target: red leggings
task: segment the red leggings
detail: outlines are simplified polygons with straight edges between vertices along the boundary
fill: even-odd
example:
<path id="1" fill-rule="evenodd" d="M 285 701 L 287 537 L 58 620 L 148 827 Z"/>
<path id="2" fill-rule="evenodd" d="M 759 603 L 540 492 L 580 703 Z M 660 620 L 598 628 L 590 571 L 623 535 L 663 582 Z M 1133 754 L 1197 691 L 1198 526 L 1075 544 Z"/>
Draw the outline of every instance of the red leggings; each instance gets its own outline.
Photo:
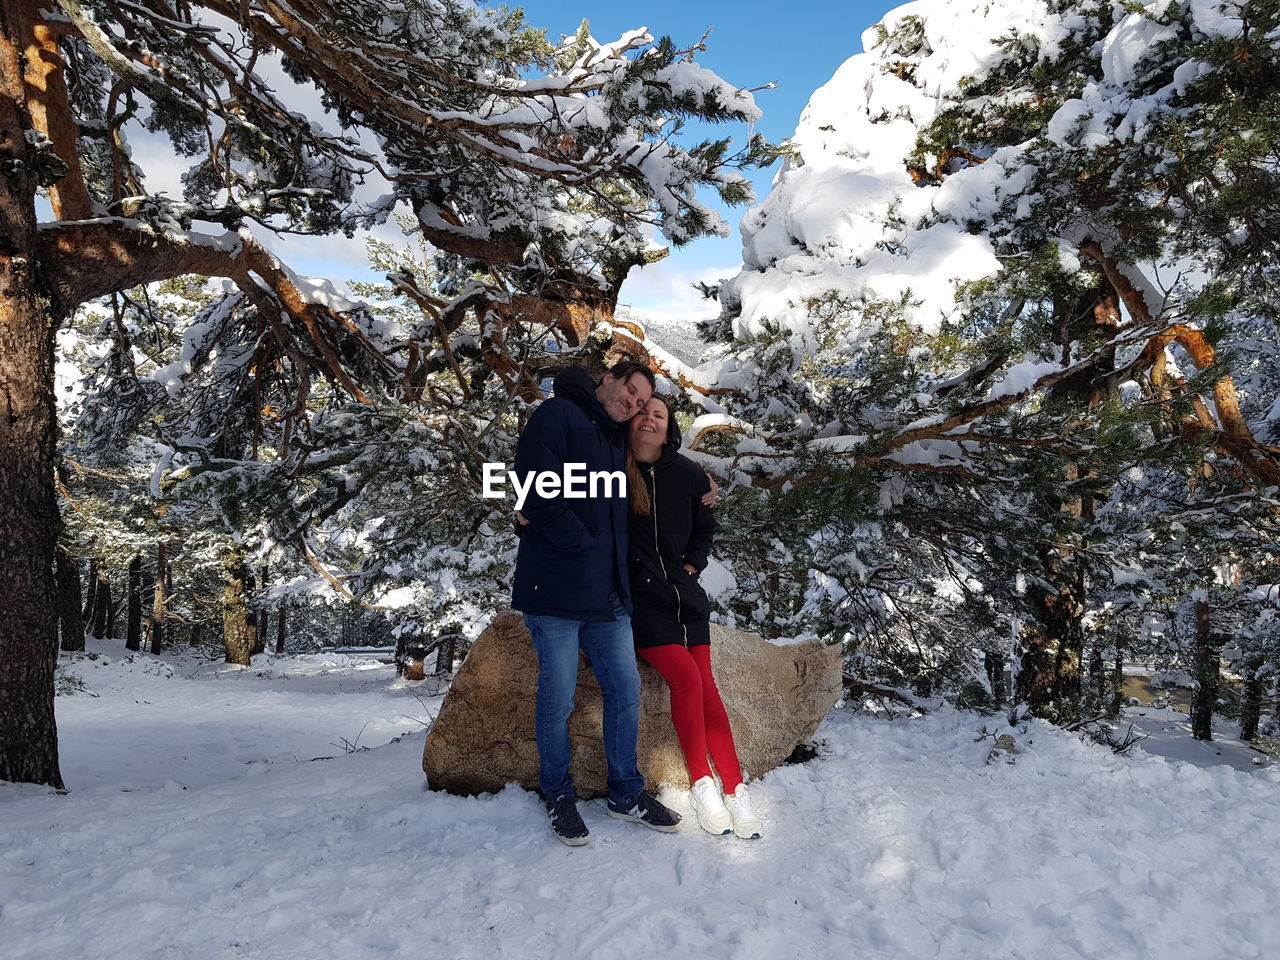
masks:
<path id="1" fill-rule="evenodd" d="M 660 673 L 670 688 L 672 720 L 685 757 L 691 783 L 713 773 L 707 759 L 708 749 L 727 795 L 733 793 L 743 780 L 728 717 L 712 673 L 709 644 L 692 645 L 668 644 L 659 646 L 639 648 L 637 653 Z"/>

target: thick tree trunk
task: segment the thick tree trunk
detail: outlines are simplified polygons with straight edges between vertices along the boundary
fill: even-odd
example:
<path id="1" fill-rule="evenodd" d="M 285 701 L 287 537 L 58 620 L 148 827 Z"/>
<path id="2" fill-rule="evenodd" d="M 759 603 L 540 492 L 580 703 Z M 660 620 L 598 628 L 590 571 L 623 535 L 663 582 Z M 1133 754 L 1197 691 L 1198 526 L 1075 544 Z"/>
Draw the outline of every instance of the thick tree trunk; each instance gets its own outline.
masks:
<path id="1" fill-rule="evenodd" d="M 447 676 L 453 674 L 453 667 L 456 654 L 456 635 L 450 634 L 440 640 L 436 652 L 436 658 L 434 674 L 438 676 Z"/>
<path id="2" fill-rule="evenodd" d="M 105 592 L 106 606 L 105 621 L 106 619 L 105 636 L 113 639 L 118 637 L 117 623 L 118 619 L 119 605 L 115 594 L 111 589 L 109 577 L 107 577 L 107 588 Z"/>
<path id="3" fill-rule="evenodd" d="M 1240 734 L 1240 739 L 1247 742 L 1252 741 L 1257 737 L 1265 684 L 1259 673 L 1265 661 L 1260 657 L 1248 659 L 1245 665 L 1244 676 Z"/>
<path id="4" fill-rule="evenodd" d="M 1191 719 L 1192 735 L 1195 739 L 1207 741 L 1212 740 L 1212 719 L 1218 696 L 1220 681 L 1220 664 L 1219 651 L 1211 630 L 1210 607 L 1206 601 L 1198 600 L 1194 603 L 1196 632 L 1196 646 L 1194 654 L 1193 675 L 1197 684 L 1191 705 Z"/>
<path id="5" fill-rule="evenodd" d="M 56 549 L 56 568 L 61 646 L 63 651 L 83 651 L 85 647 L 85 631 L 81 605 L 82 601 L 80 577 L 78 562 L 71 554 L 62 547 Z"/>
<path id="6" fill-rule="evenodd" d="M 98 572 L 98 561 L 96 557 L 89 560 L 89 568 L 86 580 L 86 590 L 82 612 L 82 617 L 87 629 L 91 629 L 95 614 L 97 599 L 96 593 L 99 581 Z"/>
<path id="7" fill-rule="evenodd" d="M 93 636 L 99 638 L 105 638 L 109 635 L 110 621 L 110 612 L 112 604 L 110 583 L 109 576 L 99 560 L 94 562 L 95 580 L 93 588 L 93 606 L 90 618 L 89 632 Z"/>
<path id="8" fill-rule="evenodd" d="M 53 688 L 58 642 L 58 615 L 54 569 L 59 523 L 54 485 L 56 430 L 54 390 L 54 335 L 58 320 L 52 313 L 39 262 L 32 256 L 36 245 L 35 194 L 42 165 L 31 130 L 24 73 L 28 55 L 34 53 L 37 0 L 6 0 L 0 7 L 0 556 L 0 594 L 6 607 L 0 630 L 0 780 L 39 783 L 61 788 Z"/>
<path id="9" fill-rule="evenodd" d="M 265 651 L 268 627 L 268 619 L 266 609 L 261 599 L 261 594 L 266 591 L 268 583 L 268 566 L 264 563 L 260 569 L 260 578 L 257 584 L 257 588 L 259 595 L 254 627 L 254 635 L 253 654 L 258 655 Z"/>
<path id="10" fill-rule="evenodd" d="M 1024 630 L 1023 651 L 1017 679 L 1017 698 L 1028 705 L 1034 714 L 1060 722 L 1073 719 L 1078 712 L 1081 692 L 1081 661 L 1083 650 L 1084 575 L 1082 566 L 1073 558 L 1064 559 L 1056 551 L 1042 550 L 1041 561 L 1046 580 L 1059 585 L 1058 591 L 1037 590 L 1031 600 L 1037 616 Z"/>
<path id="11" fill-rule="evenodd" d="M 167 587 L 169 582 L 168 571 L 168 544 L 163 540 L 157 541 L 151 627 L 150 650 L 153 655 L 157 655 L 165 649 L 167 640 L 164 620 L 168 594 Z"/>
<path id="12" fill-rule="evenodd" d="M 150 650 L 153 632 L 154 621 L 152 604 L 146 600 L 154 595 L 155 581 L 150 565 L 144 562 L 141 573 L 140 597 L 143 601 L 142 649 Z"/>
<path id="13" fill-rule="evenodd" d="M 996 708 L 1003 708 L 1008 695 L 1005 678 L 1005 658 L 1000 654 L 987 651 L 984 655 L 984 665 L 993 702 Z"/>
<path id="14" fill-rule="evenodd" d="M 405 633 L 402 632 L 397 634 L 393 657 L 396 668 L 397 675 L 404 675 L 408 645 L 408 641 Z"/>
<path id="15" fill-rule="evenodd" d="M 1116 650 L 1116 657 L 1111 673 L 1112 713 L 1118 713 L 1124 702 L 1124 648 L 1122 644 L 1117 643 Z"/>
<path id="16" fill-rule="evenodd" d="M 1095 642 L 1090 651 L 1089 666 L 1089 681 L 1091 696 L 1099 710 L 1107 710 L 1110 704 L 1109 676 L 1102 653 L 1101 643 Z"/>
<path id="17" fill-rule="evenodd" d="M 224 564 L 223 619 L 225 662 L 247 666 L 251 664 L 252 644 L 252 634 L 246 608 L 246 591 L 248 575 L 243 548 L 237 547 L 231 551 Z"/>
<path id="18" fill-rule="evenodd" d="M 287 630 L 287 621 L 288 605 L 287 601 L 282 601 L 279 606 L 277 615 L 276 628 L 275 653 L 278 655 L 284 654 L 285 649 Z"/>
<path id="19" fill-rule="evenodd" d="M 142 558 L 140 554 L 135 554 L 128 567 L 126 649 L 138 652 L 141 648 L 142 604 L 141 586 L 142 576 Z"/>
<path id="20" fill-rule="evenodd" d="M 245 574 L 245 628 L 247 632 L 247 641 L 249 648 L 250 656 L 260 653 L 257 631 L 257 620 L 249 602 L 254 596 L 256 592 L 257 582 L 251 568 L 246 563 Z"/>
<path id="21" fill-rule="evenodd" d="M 1020 697 L 1039 715 L 1064 723 L 1080 715 L 1086 581 L 1085 556 L 1075 548 L 1074 538 L 1083 537 L 1097 507 L 1089 494 L 1079 494 L 1053 502 L 1057 512 L 1080 522 L 1060 548 L 1039 548 L 1040 574 L 1048 588 L 1033 588 L 1031 597 L 1038 621 L 1028 626 L 1018 684 Z M 1114 339 L 1121 320 L 1116 292 L 1107 281 L 1080 297 L 1056 298 L 1054 308 L 1061 325 L 1054 339 L 1067 361 L 1078 344 L 1099 338 Z M 1108 397 L 1099 385 L 1115 368 L 1115 348 L 1099 351 L 1096 361 L 1058 382 L 1050 391 L 1049 404 L 1074 417 L 1081 408 L 1096 406 Z M 1065 464 L 1064 481 L 1074 483 L 1091 475 L 1094 467 L 1086 461 Z"/>
<path id="22" fill-rule="evenodd" d="M 268 615 L 266 611 L 259 609 L 256 615 L 256 621 L 254 631 L 255 641 L 253 651 L 255 655 L 260 654 L 265 652 L 269 628 Z"/>
<path id="23" fill-rule="evenodd" d="M 344 604 L 342 610 L 340 624 L 339 641 L 339 645 L 345 647 L 349 645 L 352 631 L 352 619 L 351 604 Z"/>
<path id="24" fill-rule="evenodd" d="M 93 216 L 93 205 L 84 182 L 76 144 L 78 132 L 69 108 L 63 58 L 57 44 L 57 35 L 52 28 L 37 23 L 33 28 L 32 42 L 27 48 L 25 61 L 28 95 L 28 105 L 35 128 L 47 136 L 60 160 L 68 166 L 68 173 L 50 186 L 49 196 L 55 220 L 82 220 Z"/>
<path id="25" fill-rule="evenodd" d="M 1037 623 L 1030 622 L 1024 625 L 1020 646 L 1020 654 L 1015 687 L 1015 700 L 1025 703 L 1038 714 L 1052 702 L 1054 693 L 1053 683 L 1054 677 L 1053 668 L 1055 649 L 1052 637 Z"/>

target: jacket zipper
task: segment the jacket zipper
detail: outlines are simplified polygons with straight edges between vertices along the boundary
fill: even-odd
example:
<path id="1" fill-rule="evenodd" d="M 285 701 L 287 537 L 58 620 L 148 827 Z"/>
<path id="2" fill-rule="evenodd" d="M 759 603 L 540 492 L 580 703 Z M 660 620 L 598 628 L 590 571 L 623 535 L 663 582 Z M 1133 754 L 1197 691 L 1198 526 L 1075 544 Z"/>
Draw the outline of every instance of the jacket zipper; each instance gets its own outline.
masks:
<path id="1" fill-rule="evenodd" d="M 653 519 L 655 550 L 665 579 L 672 584 L 677 600 L 677 620 L 680 624 L 684 635 L 684 645 L 688 647 L 688 640 L 687 625 L 683 622 L 681 614 L 681 599 L 678 586 L 672 581 L 667 573 L 661 554 L 660 542 L 658 538 L 657 499 L 657 472 L 656 465 L 651 470 L 652 483 L 651 512 Z"/>

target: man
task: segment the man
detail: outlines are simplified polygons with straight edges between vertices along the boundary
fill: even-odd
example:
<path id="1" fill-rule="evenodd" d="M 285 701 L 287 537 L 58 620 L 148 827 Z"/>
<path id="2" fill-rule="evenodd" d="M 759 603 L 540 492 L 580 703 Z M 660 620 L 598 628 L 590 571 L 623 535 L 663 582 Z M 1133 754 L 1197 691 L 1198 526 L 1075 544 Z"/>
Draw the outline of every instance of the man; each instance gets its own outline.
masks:
<path id="1" fill-rule="evenodd" d="M 603 734 L 608 770 L 608 814 L 614 818 L 637 822 L 664 832 L 674 831 L 681 818 L 644 790 L 636 755 L 640 684 L 630 624 L 631 603 L 627 565 L 627 500 L 623 483 L 599 486 L 595 497 L 540 496 L 533 483 L 521 511 L 525 521 L 518 553 L 513 588 L 513 606 L 524 613 L 539 662 L 535 731 L 540 760 L 540 786 L 555 835 L 567 845 L 586 844 L 589 833 L 579 813 L 569 768 L 571 759 L 568 720 L 573 709 L 580 649 L 588 656 L 604 697 Z M 653 394 L 654 378 L 647 366 L 623 359 L 597 383 L 582 368 L 572 368 L 555 379 L 554 396 L 536 410 L 518 439 L 515 474 L 526 479 L 530 472 L 563 475 L 565 464 L 584 464 L 586 473 L 625 471 L 625 441 L 621 425 L 631 418 Z"/>

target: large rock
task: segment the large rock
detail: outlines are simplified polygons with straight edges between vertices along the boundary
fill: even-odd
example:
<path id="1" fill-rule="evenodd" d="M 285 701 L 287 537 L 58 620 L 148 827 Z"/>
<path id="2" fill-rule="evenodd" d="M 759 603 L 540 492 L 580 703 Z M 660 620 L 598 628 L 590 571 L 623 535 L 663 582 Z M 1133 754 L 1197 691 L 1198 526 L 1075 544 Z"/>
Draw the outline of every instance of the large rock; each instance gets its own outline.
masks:
<path id="1" fill-rule="evenodd" d="M 423 765 L 430 787 L 464 795 L 497 790 L 513 780 L 533 790 L 538 786 L 538 757 L 534 737 L 534 714 L 538 663 L 521 614 L 504 610 L 473 645 L 431 727 L 424 750 Z M 712 624 L 712 663 L 733 729 L 744 773 L 757 777 L 783 762 L 799 742 L 809 738 L 841 694 L 841 658 L 839 647 L 810 642 L 777 647 L 756 636 Z M 641 661 L 642 695 L 638 752 L 641 769 L 651 790 L 664 783 L 687 788 L 688 776 L 671 720 L 668 688 L 657 672 Z M 603 796 L 606 791 L 606 763 L 601 742 L 602 704 L 599 686 L 585 660 L 580 665 L 576 706 L 569 727 L 574 759 L 571 773 L 581 796 Z"/>

